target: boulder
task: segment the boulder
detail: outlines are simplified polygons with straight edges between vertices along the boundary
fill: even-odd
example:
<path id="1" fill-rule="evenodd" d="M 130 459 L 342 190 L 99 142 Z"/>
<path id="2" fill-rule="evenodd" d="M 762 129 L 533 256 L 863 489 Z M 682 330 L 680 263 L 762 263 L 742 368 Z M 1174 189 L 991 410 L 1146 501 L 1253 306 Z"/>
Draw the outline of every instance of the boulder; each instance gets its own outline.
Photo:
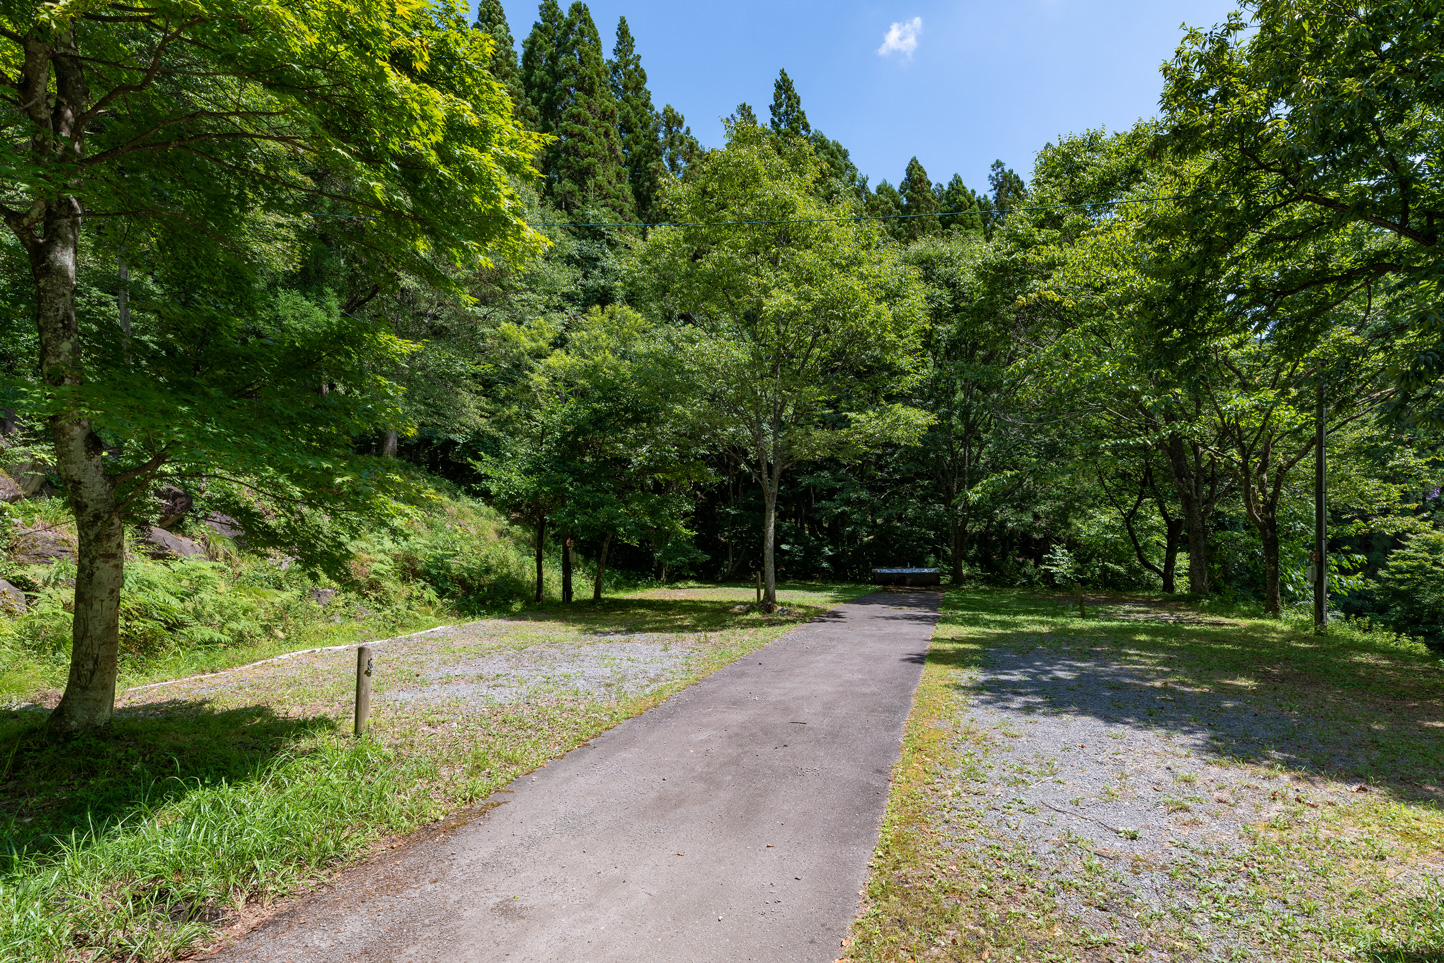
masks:
<path id="1" fill-rule="evenodd" d="M 11 503 L 19 501 L 24 497 L 24 493 L 20 485 L 9 475 L 0 470 L 0 502 Z"/>
<path id="2" fill-rule="evenodd" d="M 13 478 L 17 483 L 26 497 L 32 496 L 39 492 L 45 487 L 53 487 L 48 485 L 48 473 L 45 465 L 37 461 L 28 461 L 18 466 Z"/>
<path id="3" fill-rule="evenodd" d="M 141 531 L 141 540 L 147 546 L 148 554 L 157 559 L 176 558 L 207 558 L 206 549 L 196 541 L 174 534 L 156 526 L 144 526 Z"/>
<path id="4" fill-rule="evenodd" d="M 180 521 L 192 510 L 194 503 L 192 496 L 175 485 L 163 484 L 156 489 L 155 494 L 158 504 L 158 518 L 156 525 L 161 528 L 169 530 Z"/>
<path id="5" fill-rule="evenodd" d="M 0 613 L 12 615 L 24 615 L 28 609 L 25 596 L 23 592 L 7 580 L 0 579 Z"/>
<path id="6" fill-rule="evenodd" d="M 219 535 L 234 540 L 244 548 L 244 531 L 239 522 L 230 516 L 217 512 L 211 512 L 206 515 L 204 522 L 206 526 Z"/>
<path id="7" fill-rule="evenodd" d="M 78 540 L 75 534 L 61 529 L 42 526 L 31 528 L 21 526 L 17 528 L 12 538 L 9 555 L 16 563 L 24 565 L 50 564 L 60 560 L 77 561 Z"/>
<path id="8" fill-rule="evenodd" d="M 308 594 L 311 600 L 320 607 L 329 607 L 335 599 L 336 594 L 336 590 L 328 588 L 317 588 L 309 590 Z"/>

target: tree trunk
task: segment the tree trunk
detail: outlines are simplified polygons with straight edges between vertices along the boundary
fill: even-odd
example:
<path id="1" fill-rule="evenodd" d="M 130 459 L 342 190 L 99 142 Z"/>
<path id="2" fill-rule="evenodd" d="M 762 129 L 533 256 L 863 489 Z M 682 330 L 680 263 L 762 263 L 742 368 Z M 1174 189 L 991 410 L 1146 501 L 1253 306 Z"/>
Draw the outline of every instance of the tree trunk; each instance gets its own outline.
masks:
<path id="1" fill-rule="evenodd" d="M 123 335 L 128 344 L 132 332 L 129 299 L 129 284 L 130 280 L 129 265 L 122 250 L 118 253 L 117 260 L 118 283 L 117 300 L 118 321 Z"/>
<path id="2" fill-rule="evenodd" d="M 1260 535 L 1264 557 L 1265 579 L 1265 612 L 1272 616 L 1280 616 L 1282 611 L 1280 576 L 1280 551 L 1277 519 L 1272 512 L 1261 513 L 1256 525 Z"/>
<path id="3" fill-rule="evenodd" d="M 1189 558 L 1189 593 L 1202 595 L 1208 593 L 1208 537 L 1204 507 L 1205 498 L 1201 489 L 1203 481 L 1195 466 L 1190 462 L 1188 447 L 1180 436 L 1174 434 L 1169 437 L 1166 448 L 1170 471 L 1180 500 L 1188 542 Z"/>
<path id="4" fill-rule="evenodd" d="M 77 515 L 79 534 L 71 660 L 66 690 L 49 720 L 49 729 L 58 732 L 70 732 L 108 723 L 112 717 L 118 668 L 118 634 L 125 548 L 124 526 L 112 499 L 95 498 L 100 504 L 81 509 L 72 495 L 71 502 Z"/>
<path id="5" fill-rule="evenodd" d="M 562 600 L 564 604 L 570 604 L 573 599 L 573 538 L 569 533 L 563 535 L 562 542 Z"/>
<path id="6" fill-rule="evenodd" d="M 1174 594 L 1176 590 L 1176 574 L 1178 550 L 1183 534 L 1184 522 L 1180 519 L 1171 519 L 1167 521 L 1166 538 L 1166 548 L 1162 576 L 1164 593 Z"/>
<path id="7" fill-rule="evenodd" d="M 399 431 L 395 429 L 386 431 L 383 437 L 381 453 L 383 458 L 394 459 L 398 457 L 399 435 Z"/>
<path id="8" fill-rule="evenodd" d="M 52 732 L 70 732 L 106 724 L 112 717 L 118 662 L 118 629 L 124 558 L 124 533 L 114 479 L 106 470 L 104 446 L 72 399 L 60 394 L 83 384 L 83 351 L 75 306 L 82 207 L 74 196 L 40 194 L 25 213 L 6 213 L 6 223 L 26 252 L 35 290 L 40 377 L 60 403 L 49 419 L 57 473 L 61 477 L 79 537 L 70 667 L 66 690 L 47 723 Z M 42 165 L 62 161 L 64 174 L 47 183 L 54 190 L 81 174 L 71 163 L 84 156 L 84 120 L 91 99 L 73 34 L 59 27 L 35 27 L 23 41 L 25 53 L 15 85 L 19 113 L 31 122 L 30 151 Z"/>
<path id="9" fill-rule="evenodd" d="M 1149 559 L 1137 534 L 1134 521 L 1145 497 L 1147 484 L 1147 472 L 1140 478 L 1138 493 L 1132 507 L 1125 511 L 1112 497 L 1108 492 L 1104 477 L 1100 471 L 1098 479 L 1114 508 L 1119 514 L 1140 565 L 1147 570 L 1164 578 L 1163 570 Z"/>
<path id="10" fill-rule="evenodd" d="M 605 535 L 599 556 L 593 591 L 593 601 L 598 603 L 602 600 L 603 592 L 603 583 L 609 550 L 613 535 L 609 533 Z"/>
<path id="11" fill-rule="evenodd" d="M 535 561 L 536 573 L 535 600 L 539 605 L 543 600 L 544 576 L 544 546 L 547 523 L 546 514 L 540 513 L 536 517 Z"/>
<path id="12" fill-rule="evenodd" d="M 763 557 L 763 593 L 762 608 L 766 613 L 776 610 L 775 529 L 778 486 L 775 480 L 766 478 L 764 467 L 763 489 L 764 493 Z"/>
<path id="13" fill-rule="evenodd" d="M 124 530 L 116 497 L 115 481 L 106 470 L 103 444 L 83 415 L 72 410 L 60 410 L 48 420 L 55 448 L 57 473 L 61 476 L 79 537 L 70 669 L 66 689 L 48 724 L 53 732 L 75 731 L 108 723 L 112 715 L 118 664 L 119 613 L 124 563 Z M 60 390 L 82 383 L 82 362 L 75 302 L 80 222 L 80 205 L 70 197 L 50 202 L 42 240 L 28 249 L 36 291 L 41 373 L 47 385 Z"/>
<path id="14" fill-rule="evenodd" d="M 964 564 L 968 546 L 968 522 L 954 511 L 950 518 L 950 533 L 951 581 L 952 585 L 960 585 L 964 579 Z"/>

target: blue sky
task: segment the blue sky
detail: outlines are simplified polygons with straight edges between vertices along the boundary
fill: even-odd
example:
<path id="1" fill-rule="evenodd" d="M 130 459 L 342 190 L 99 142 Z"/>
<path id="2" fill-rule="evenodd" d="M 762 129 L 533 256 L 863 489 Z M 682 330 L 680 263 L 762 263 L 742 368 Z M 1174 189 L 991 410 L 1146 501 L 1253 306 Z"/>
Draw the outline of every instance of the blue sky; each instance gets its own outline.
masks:
<path id="1" fill-rule="evenodd" d="M 1237 5 L 1231 0 L 835 0 L 831 3 L 741 0 L 723 3 L 650 0 L 593 0 L 589 5 L 609 54 L 618 17 L 627 16 L 657 105 L 675 105 L 705 145 L 722 144 L 721 118 L 746 99 L 765 122 L 777 69 L 785 67 L 794 80 L 811 124 L 844 144 L 872 183 L 900 180 L 910 157 L 917 155 L 935 182 L 959 172 L 970 187 L 985 191 L 988 167 L 998 157 L 1027 176 L 1037 149 L 1060 135 L 1101 126 L 1117 130 L 1155 113 L 1161 86 L 1158 67 L 1176 48 L 1182 23 L 1211 27 Z M 536 0 L 503 0 L 518 46 L 536 19 Z M 894 23 L 892 50 L 879 54 Z M 910 54 L 909 27 L 919 24 Z"/>

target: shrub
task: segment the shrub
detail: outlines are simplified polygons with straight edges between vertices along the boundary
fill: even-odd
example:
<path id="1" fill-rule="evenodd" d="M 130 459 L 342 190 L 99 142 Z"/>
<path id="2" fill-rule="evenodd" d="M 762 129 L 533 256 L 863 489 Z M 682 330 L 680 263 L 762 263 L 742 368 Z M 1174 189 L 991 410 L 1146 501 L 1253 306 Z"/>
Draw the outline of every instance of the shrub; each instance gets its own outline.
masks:
<path id="1" fill-rule="evenodd" d="M 1400 549 L 1390 556 L 1387 565 L 1378 577 L 1380 602 L 1385 606 L 1384 620 L 1396 631 L 1422 640 L 1433 649 L 1444 649 L 1444 531 L 1425 531 L 1412 534 Z"/>

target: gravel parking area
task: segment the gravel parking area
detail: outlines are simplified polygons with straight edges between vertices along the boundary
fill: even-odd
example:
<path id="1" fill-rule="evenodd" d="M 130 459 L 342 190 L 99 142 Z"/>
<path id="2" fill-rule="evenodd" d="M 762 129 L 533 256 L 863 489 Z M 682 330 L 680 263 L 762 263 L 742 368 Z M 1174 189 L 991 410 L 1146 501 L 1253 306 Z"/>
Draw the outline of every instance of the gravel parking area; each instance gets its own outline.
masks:
<path id="1" fill-rule="evenodd" d="M 854 931 L 848 957 L 858 960 L 1171 961 L 1259 960 L 1439 963 L 1444 953 L 1444 662 L 1419 647 L 1341 632 L 1323 640 L 1282 623 L 1224 619 L 1136 601 L 1108 606 L 1091 599 L 1088 619 L 1065 601 L 1001 592 L 951 593 L 934 643 L 890 803 L 890 826 L 874 866 L 864 913 Z"/>
<path id="2" fill-rule="evenodd" d="M 989 845 L 1041 868 L 1041 880 L 1056 885 L 1061 913 L 1098 938 L 1148 947 L 1160 926 L 1188 935 L 1191 943 L 1221 959 L 1263 951 L 1227 921 L 1215 922 L 1215 907 L 1243 894 L 1249 877 L 1219 870 L 1247 857 L 1259 827 L 1273 820 L 1310 822 L 1324 806 L 1335 806 L 1359 788 L 1325 779 L 1289 778 L 1286 761 L 1331 751 L 1256 694 L 1227 698 L 1172 680 L 1154 664 L 1083 657 L 1046 645 L 1030 649 L 994 650 L 985 656 L 958 716 L 959 730 L 988 749 L 970 756 L 976 793 L 954 797 L 952 819 L 972 811 L 988 826 Z M 1304 906 L 1279 903 L 1272 909 L 1304 924 Z M 1168 959 L 1168 953 L 1155 945 L 1144 958 Z"/>

